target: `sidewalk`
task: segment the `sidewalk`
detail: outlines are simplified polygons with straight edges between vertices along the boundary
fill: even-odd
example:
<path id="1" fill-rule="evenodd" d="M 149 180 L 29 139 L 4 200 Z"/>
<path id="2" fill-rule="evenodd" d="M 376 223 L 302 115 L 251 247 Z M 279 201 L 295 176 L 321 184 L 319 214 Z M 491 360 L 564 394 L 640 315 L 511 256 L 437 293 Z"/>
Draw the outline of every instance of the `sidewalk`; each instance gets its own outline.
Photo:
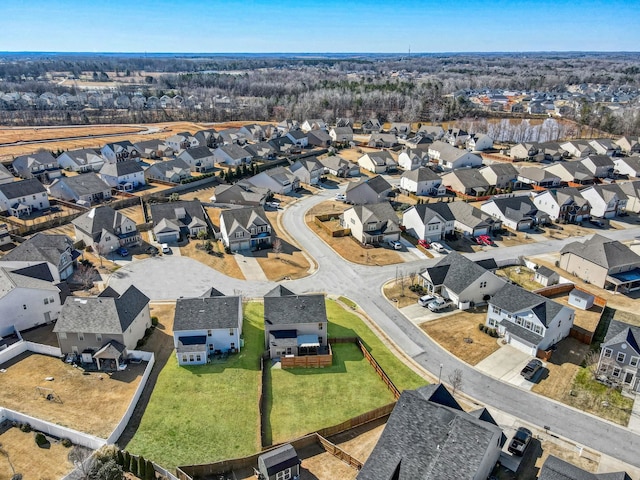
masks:
<path id="1" fill-rule="evenodd" d="M 268 281 L 268 280 L 256 258 L 254 258 L 251 251 L 244 251 L 241 253 L 235 253 L 236 261 L 246 280 L 251 281 Z"/>
<path id="2" fill-rule="evenodd" d="M 640 433 L 640 400 L 636 394 L 634 401 L 631 414 L 628 425 L 628 427 L 632 432 Z"/>

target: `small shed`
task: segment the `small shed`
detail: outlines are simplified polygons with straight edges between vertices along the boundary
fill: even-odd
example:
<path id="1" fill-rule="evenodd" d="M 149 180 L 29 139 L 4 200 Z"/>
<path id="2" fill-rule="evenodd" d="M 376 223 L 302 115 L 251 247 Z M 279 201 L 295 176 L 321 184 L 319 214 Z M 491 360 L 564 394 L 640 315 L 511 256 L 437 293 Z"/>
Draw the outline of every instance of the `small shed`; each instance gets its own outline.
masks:
<path id="1" fill-rule="evenodd" d="M 285 444 L 273 450 L 268 451 L 258 457 L 258 463 L 259 479 L 262 480 L 298 479 L 300 474 L 300 460 L 293 446 L 289 444 Z"/>
<path id="2" fill-rule="evenodd" d="M 544 266 L 540 266 L 536 269 L 534 277 L 534 281 L 546 287 L 557 284 L 559 281 L 559 274 L 553 270 Z"/>
<path id="3" fill-rule="evenodd" d="M 595 296 L 585 291 L 574 288 L 569 295 L 569 299 L 568 303 L 572 306 L 578 308 L 582 310 L 587 310 L 593 306 L 595 298 Z"/>

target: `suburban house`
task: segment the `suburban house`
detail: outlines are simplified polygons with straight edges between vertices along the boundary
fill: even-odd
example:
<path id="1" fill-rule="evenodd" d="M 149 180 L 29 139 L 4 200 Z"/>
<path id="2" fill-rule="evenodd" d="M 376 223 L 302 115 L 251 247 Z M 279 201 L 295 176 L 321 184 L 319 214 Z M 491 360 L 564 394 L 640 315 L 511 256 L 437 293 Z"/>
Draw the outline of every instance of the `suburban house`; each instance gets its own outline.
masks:
<path id="1" fill-rule="evenodd" d="M 443 138 L 444 141 L 455 147 L 462 146 L 466 145 L 467 141 L 472 137 L 468 132 L 458 128 L 450 128 L 444 133 Z"/>
<path id="2" fill-rule="evenodd" d="M 631 179 L 636 178 L 640 178 L 640 156 L 633 156 L 629 157 L 616 158 L 614 161 L 614 170 L 616 174 L 628 176 Z"/>
<path id="3" fill-rule="evenodd" d="M 205 146 L 211 148 L 215 148 L 220 141 L 221 141 L 219 133 L 214 129 L 204 129 L 196 132 L 194 136 L 198 141 L 199 146 Z"/>
<path id="4" fill-rule="evenodd" d="M 48 183 L 61 176 L 62 172 L 56 158 L 48 151 L 41 151 L 31 154 L 19 156 L 15 158 L 12 164 L 14 170 L 19 177 L 25 179 L 31 179 L 35 178 L 44 183 Z"/>
<path id="5" fill-rule="evenodd" d="M 326 123 L 321 119 L 308 119 L 303 122 L 300 126 L 300 128 L 303 132 L 307 133 L 314 130 L 326 130 L 327 128 Z"/>
<path id="6" fill-rule="evenodd" d="M 12 242 L 12 240 L 7 224 L 0 224 L 0 246 L 3 246 L 8 244 Z"/>
<path id="7" fill-rule="evenodd" d="M 326 173 L 339 177 L 344 178 L 360 175 L 360 167 L 356 164 L 336 155 L 332 155 L 318 160 L 324 167 Z"/>
<path id="8" fill-rule="evenodd" d="M 543 266 L 539 266 L 535 269 L 534 278 L 534 282 L 538 283 L 544 287 L 551 286 L 559 283 L 560 277 L 558 273 L 551 269 L 547 267 Z"/>
<path id="9" fill-rule="evenodd" d="M 620 147 L 622 152 L 628 155 L 635 153 L 640 153 L 640 137 L 623 136 L 617 140 L 613 141 Z"/>
<path id="10" fill-rule="evenodd" d="M 326 148 L 330 146 L 332 142 L 331 136 L 324 130 L 315 129 L 317 130 L 312 130 L 307 133 L 308 145 Z"/>
<path id="11" fill-rule="evenodd" d="M 176 302 L 173 331 L 174 347 L 179 365 L 201 365 L 207 363 L 210 355 L 215 353 L 226 352 L 234 353 L 239 351 L 242 345 L 242 339 L 243 313 L 241 296 L 225 296 L 214 290 L 214 295 L 194 298 L 179 298 Z"/>
<path id="12" fill-rule="evenodd" d="M 342 226 L 351 230 L 351 235 L 356 239 L 363 244 L 378 244 L 392 240 L 398 241 L 400 237 L 399 218 L 389 202 L 385 202 L 354 206 L 344 211 L 340 218 Z"/>
<path id="13" fill-rule="evenodd" d="M 119 190 L 127 191 L 131 191 L 141 186 L 146 184 L 143 168 L 136 160 L 127 160 L 114 163 L 105 163 L 101 169 L 99 175 L 108 185 Z"/>
<path id="14" fill-rule="evenodd" d="M 403 173 L 400 180 L 400 188 L 406 191 L 419 195 L 441 196 L 446 194 L 446 189 L 442 182 L 442 178 L 428 167 L 421 167 L 414 170 L 409 170 Z"/>
<path id="15" fill-rule="evenodd" d="M 16 179 L 12 173 L 3 165 L 5 164 L 0 163 L 0 184 L 14 182 Z"/>
<path id="16" fill-rule="evenodd" d="M 358 165 L 364 169 L 374 173 L 383 173 L 397 169 L 397 163 L 391 154 L 387 151 L 376 151 L 378 152 L 366 153 L 358 159 Z"/>
<path id="17" fill-rule="evenodd" d="M 144 171 L 144 176 L 147 182 L 156 180 L 173 183 L 180 183 L 181 181 L 191 177 L 191 170 L 190 165 L 180 158 L 175 158 L 170 160 L 156 162 Z"/>
<path id="18" fill-rule="evenodd" d="M 257 124 L 250 124 L 242 126 L 239 130 L 239 134 L 240 133 L 244 134 L 246 138 L 253 142 L 258 142 L 263 141 L 267 138 L 267 134 L 262 126 Z"/>
<path id="19" fill-rule="evenodd" d="M 99 370 L 117 370 L 119 365 L 127 358 L 128 351 L 135 349 L 138 341 L 144 337 L 146 329 L 151 328 L 151 322 L 148 297 L 132 285 L 122 295 L 109 286 L 96 297 L 67 297 L 53 331 L 57 335 L 59 347 L 64 355 L 71 354 L 79 356 L 82 363 L 96 363 Z"/>
<path id="20" fill-rule="evenodd" d="M 625 208 L 627 212 L 640 213 L 640 181 L 634 181 L 630 182 L 618 183 L 619 187 L 624 193 L 627 197 L 627 202 Z"/>
<path id="21" fill-rule="evenodd" d="M 623 292 L 633 291 L 640 288 L 640 256 L 620 242 L 597 234 L 581 242 L 577 241 L 568 244 L 563 247 L 560 253 L 559 267 L 571 274 L 601 288 L 605 288 Z"/>
<path id="22" fill-rule="evenodd" d="M 269 193 L 268 189 L 264 189 L 259 187 L 255 187 L 249 184 L 240 182 L 232 185 L 226 185 L 222 184 L 215 187 L 214 195 L 210 199 L 211 202 L 223 204 L 253 206 L 264 206 Z"/>
<path id="23" fill-rule="evenodd" d="M 222 145 L 216 148 L 213 152 L 214 161 L 219 164 L 224 164 L 230 166 L 237 166 L 243 164 L 247 164 L 251 163 L 252 155 L 242 147 L 236 144 L 229 144 L 227 145 Z"/>
<path id="24" fill-rule="evenodd" d="M 362 123 L 361 129 L 364 134 L 378 133 L 382 130 L 382 126 L 379 120 L 375 118 L 372 118 Z"/>
<path id="25" fill-rule="evenodd" d="M 208 217 L 200 201 L 195 200 L 191 201 L 180 201 L 150 204 L 150 210 L 153 223 L 153 233 L 158 243 L 167 243 L 178 242 L 183 236 L 188 237 L 197 238 L 198 234 L 202 231 L 206 233 L 208 228 Z"/>
<path id="26" fill-rule="evenodd" d="M 290 153 L 294 148 L 294 142 L 292 142 L 290 138 L 286 136 L 273 138 L 267 142 L 273 149 L 274 153 L 274 157 L 280 154 L 286 155 Z"/>
<path id="27" fill-rule="evenodd" d="M 320 181 L 321 176 L 324 174 L 324 166 L 318 161 L 316 157 L 305 157 L 296 161 L 289 167 L 289 171 L 293 173 L 300 181 L 300 183 L 308 185 L 317 185 Z"/>
<path id="28" fill-rule="evenodd" d="M 48 187 L 49 195 L 60 200 L 77 203 L 85 206 L 89 206 L 107 200 L 111 198 L 111 187 L 101 178 L 96 174 L 92 172 L 69 177 L 61 177 L 53 181 Z"/>
<path id="29" fill-rule="evenodd" d="M 186 149 L 193 148 L 197 147 L 201 145 L 198 139 L 189 132 L 180 132 L 169 137 L 165 139 L 165 144 L 169 147 L 175 152 L 179 152 Z"/>
<path id="30" fill-rule="evenodd" d="M 579 161 L 594 177 L 603 178 L 611 177 L 613 175 L 615 167 L 615 162 L 609 155 L 591 155 Z"/>
<path id="31" fill-rule="evenodd" d="M 515 231 L 527 230 L 533 228 L 537 225 L 543 225 L 549 223 L 549 215 L 542 211 L 540 211 L 529 197 L 519 196 L 508 196 L 500 197 L 496 196 L 481 205 L 481 210 L 486 213 L 498 219 L 502 222 L 503 226 Z"/>
<path id="32" fill-rule="evenodd" d="M 465 310 L 477 305 L 486 304 L 492 296 L 504 286 L 505 280 L 459 253 L 452 251 L 432 267 L 428 267 L 421 275 L 423 282 L 429 293 L 436 293 L 452 301 L 456 308 Z"/>
<path id="33" fill-rule="evenodd" d="M 494 139 L 485 134 L 472 134 L 466 142 L 466 148 L 473 152 L 479 152 L 491 149 L 493 148 Z"/>
<path id="34" fill-rule="evenodd" d="M 276 158 L 277 152 L 275 148 L 268 142 L 264 141 L 256 144 L 248 144 L 242 147 L 253 158 L 271 160 Z"/>
<path id="35" fill-rule="evenodd" d="M 353 141 L 353 131 L 352 127 L 348 126 L 336 126 L 329 131 L 329 135 L 331 139 L 334 143 L 347 143 Z"/>
<path id="36" fill-rule="evenodd" d="M 32 276 L 29 268 L 15 269 L 4 267 L 0 264 L 0 310 L 0 336 L 8 335 L 13 333 L 51 322 L 57 319 L 61 309 L 60 290 L 50 279 L 41 279 L 38 275 Z"/>
<path id="37" fill-rule="evenodd" d="M 544 153 L 540 152 L 540 147 L 538 143 L 527 142 L 529 143 L 520 143 L 510 148 L 509 153 L 510 158 L 517 160 L 527 160 L 531 159 L 542 160 L 544 159 Z"/>
<path id="38" fill-rule="evenodd" d="M 271 225 L 262 207 L 243 207 L 243 208 L 224 210 L 220 216 L 220 231 L 223 244 L 233 252 L 241 250 L 258 249 L 271 246 L 274 233 Z"/>
<path id="39" fill-rule="evenodd" d="M 20 244 L 0 258 L 0 266 L 5 268 L 16 269 L 37 265 L 46 262 L 54 281 L 58 282 L 66 279 L 72 275 L 79 254 L 74 248 L 72 239 L 65 235 L 53 235 L 37 233 Z"/>
<path id="40" fill-rule="evenodd" d="M 278 286 L 264 296 L 264 314 L 265 348 L 272 359 L 291 355 L 295 356 L 316 355 L 328 353 L 327 329 L 328 325 L 324 295 L 318 294 L 297 295 L 283 286 Z"/>
<path id="41" fill-rule="evenodd" d="M 426 134 L 419 132 L 412 136 L 405 138 L 400 138 L 398 142 L 408 148 L 415 149 L 419 148 L 425 150 L 426 154 L 426 148 L 434 141 L 432 137 Z"/>
<path id="42" fill-rule="evenodd" d="M 299 128 L 299 123 L 295 120 L 289 119 L 285 119 L 277 124 L 276 127 L 277 131 L 281 134 L 285 134 L 290 130 Z"/>
<path id="43" fill-rule="evenodd" d="M 432 384 L 418 389 L 403 391 L 388 420 L 376 445 L 357 476 L 357 480 L 417 480 L 437 480 L 448 479 L 483 480 L 489 477 L 500 457 L 501 449 L 507 439 L 500 428 L 485 408 L 466 413 L 442 384 Z"/>
<path id="44" fill-rule="evenodd" d="M 570 184 L 568 186 L 586 185 L 590 185 L 594 183 L 594 176 L 580 161 L 574 161 L 570 162 L 558 162 L 543 168 L 545 170 L 559 177 L 562 183 Z"/>
<path id="45" fill-rule="evenodd" d="M 559 176 L 545 169 L 537 167 L 522 167 L 517 176 L 517 182 L 524 184 L 531 185 L 532 187 L 551 188 L 560 186 L 561 180 Z"/>
<path id="46" fill-rule="evenodd" d="M 582 197 L 588 201 L 591 207 L 590 213 L 592 217 L 606 219 L 618 216 L 626 211 L 627 203 L 627 196 L 623 190 L 616 184 L 604 184 L 602 185 L 596 185 L 580 190 Z"/>
<path id="47" fill-rule="evenodd" d="M 32 179 L 0 184 L 0 211 L 6 212 L 10 215 L 17 217 L 22 217 L 31 215 L 33 211 L 49 209 L 50 205 L 46 189 L 36 178 Z"/>
<path id="48" fill-rule="evenodd" d="M 640 327 L 613 319 L 610 323 L 604 339 L 602 343 L 598 366 L 598 374 L 604 376 L 608 381 L 621 386 L 635 392 L 640 392 Z"/>
<path id="49" fill-rule="evenodd" d="M 192 172 L 202 173 L 213 169 L 215 161 L 213 152 L 207 146 L 201 146 L 182 151 L 177 157 L 189 165 Z"/>
<path id="50" fill-rule="evenodd" d="M 70 222 L 74 225 L 76 242 L 84 242 L 85 246 L 91 246 L 98 255 L 104 256 L 116 250 L 120 247 L 127 247 L 140 244 L 141 238 L 136 226 L 135 222 L 109 206 L 100 206 L 95 208 Z"/>
<path id="51" fill-rule="evenodd" d="M 101 154 L 107 162 L 112 163 L 120 162 L 135 159 L 141 157 L 140 153 L 134 145 L 128 140 L 118 142 L 110 143 L 104 145 L 101 150 Z"/>
<path id="52" fill-rule="evenodd" d="M 570 154 L 573 158 L 583 158 L 596 153 L 593 147 L 585 140 L 574 140 L 566 142 L 560 144 L 561 148 Z"/>
<path id="53" fill-rule="evenodd" d="M 368 178 L 363 178 L 356 182 L 351 182 L 347 187 L 345 193 L 347 203 L 357 205 L 372 203 L 379 203 L 383 201 L 387 201 L 392 190 L 392 186 L 379 174 L 374 177 Z"/>
<path id="54" fill-rule="evenodd" d="M 466 168 L 451 171 L 442 175 L 442 184 L 449 190 L 466 195 L 477 197 L 486 195 L 491 186 L 484 176 L 481 173 L 479 169 L 472 169 Z"/>
<path id="55" fill-rule="evenodd" d="M 506 283 L 502 288 L 493 294 L 489 301 L 486 321 L 486 325 L 492 328 L 496 328 L 509 344 L 526 353 L 535 357 L 539 350 L 546 350 L 567 336 L 573 324 L 574 316 L 574 310 L 550 299 L 526 290 L 510 283 Z"/>
<path id="56" fill-rule="evenodd" d="M 60 168 L 71 171 L 82 173 L 84 172 L 99 171 L 102 167 L 105 161 L 100 155 L 99 152 L 93 149 L 68 150 L 57 157 L 57 162 Z"/>
<path id="57" fill-rule="evenodd" d="M 418 133 L 430 137 L 434 140 L 433 141 L 441 139 L 445 134 L 444 130 L 441 126 L 435 125 L 423 125 L 419 128 Z"/>
<path id="58" fill-rule="evenodd" d="M 447 235 L 453 233 L 454 229 L 455 217 L 449 209 L 447 203 L 434 203 L 432 204 L 420 204 L 411 207 L 404 212 L 402 218 L 402 224 L 405 228 L 407 233 L 419 239 L 424 239 L 430 241 L 436 241 L 442 239 Z"/>
<path id="59" fill-rule="evenodd" d="M 295 450 L 291 444 L 285 444 L 261 454 L 258 458 L 258 471 L 262 480 L 275 480 L 294 479 L 299 478 L 300 472 L 300 466 L 301 462 Z"/>
<path id="60" fill-rule="evenodd" d="M 411 132 L 411 123 L 400 123 L 392 122 L 388 132 L 397 136 L 402 136 L 407 137 Z"/>
<path id="61" fill-rule="evenodd" d="M 243 145 L 247 143 L 247 135 L 238 128 L 230 128 L 219 131 L 219 133 L 222 144 L 226 145 L 235 144 L 239 145 Z"/>
<path id="62" fill-rule="evenodd" d="M 532 200 L 537 209 L 548 214 L 551 221 L 562 223 L 579 223 L 589 219 L 591 208 L 589 202 L 582 196 L 577 188 L 571 187 L 566 187 L 558 190 L 546 190 L 533 195 Z"/>
<path id="63" fill-rule="evenodd" d="M 174 154 L 174 150 L 162 140 L 158 139 L 154 139 L 145 141 L 134 143 L 135 148 L 139 151 L 142 158 L 153 159 L 153 160 L 171 156 Z"/>
<path id="64" fill-rule="evenodd" d="M 448 208 L 454 217 L 454 229 L 459 232 L 465 235 L 470 235 L 475 237 L 481 235 L 488 235 L 495 231 L 502 230 L 502 221 L 495 218 L 466 202 L 456 201 L 457 202 L 443 203 L 441 208 Z M 432 206 L 436 204 L 429 204 Z"/>
<path id="65" fill-rule="evenodd" d="M 418 148 L 411 148 L 403 150 L 399 155 L 397 164 L 405 171 L 414 170 L 428 163 L 428 155 L 426 150 Z"/>
<path id="66" fill-rule="evenodd" d="M 288 167 L 276 167 L 262 172 L 249 178 L 247 181 L 254 186 L 266 189 L 275 194 L 287 194 L 297 190 L 300 188 L 300 178 L 293 174 Z"/>
<path id="67" fill-rule="evenodd" d="M 286 133 L 285 137 L 289 139 L 294 145 L 300 148 L 308 147 L 308 139 L 307 134 L 300 130 L 290 130 Z"/>
<path id="68" fill-rule="evenodd" d="M 395 134 L 387 133 L 371 133 L 367 146 L 374 148 L 392 148 L 399 144 L 398 139 Z"/>
<path id="69" fill-rule="evenodd" d="M 539 480 L 632 480 L 630 476 L 625 472 L 605 473 L 592 473 L 572 464 L 553 455 L 549 455 L 544 462 L 537 478 Z"/>
<path id="70" fill-rule="evenodd" d="M 505 189 L 509 187 L 513 187 L 518 175 L 518 170 L 510 163 L 500 163 L 496 162 L 479 169 L 480 174 L 487 180 L 488 184 L 500 189 Z"/>
<path id="71" fill-rule="evenodd" d="M 594 149 L 596 154 L 609 157 L 621 155 L 622 151 L 621 147 L 617 144 L 616 144 L 614 140 L 605 138 L 598 139 L 593 139 L 588 142 L 590 146 Z"/>
<path id="72" fill-rule="evenodd" d="M 339 117 L 336 119 L 335 126 L 338 127 L 348 127 L 353 128 L 354 124 L 354 122 L 352 118 L 344 117 Z"/>

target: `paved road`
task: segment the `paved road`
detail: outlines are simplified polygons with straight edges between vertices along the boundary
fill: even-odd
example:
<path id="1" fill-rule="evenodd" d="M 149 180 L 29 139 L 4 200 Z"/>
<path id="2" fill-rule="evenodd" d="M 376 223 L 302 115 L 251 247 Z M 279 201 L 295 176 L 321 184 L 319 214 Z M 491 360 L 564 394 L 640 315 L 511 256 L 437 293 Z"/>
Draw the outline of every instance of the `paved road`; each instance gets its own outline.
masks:
<path id="1" fill-rule="evenodd" d="M 633 465 L 640 466 L 640 457 L 637 453 L 640 437 L 629 430 L 505 383 L 481 373 L 451 355 L 434 342 L 383 297 L 381 290 L 383 284 L 395 276 L 397 266 L 373 267 L 353 264 L 341 258 L 309 229 L 304 222 L 304 213 L 312 206 L 335 195 L 335 191 L 323 191 L 316 195 L 302 199 L 284 211 L 282 221 L 284 226 L 306 252 L 317 261 L 320 268 L 308 277 L 284 283 L 296 293 L 321 292 L 346 296 L 354 300 L 399 347 L 436 377 L 441 368 L 443 380 L 456 369 L 463 371 L 462 391 L 480 402 L 543 428 L 548 425 L 551 433 L 555 433 Z M 200 295 L 211 285 L 227 293 L 240 293 L 249 297 L 260 297 L 275 285 L 270 282 L 254 282 L 231 279 L 188 258 L 161 257 L 134 263 L 117 271 L 108 282 L 119 290 L 133 283 L 154 300 Z M 492 249 L 468 255 L 474 259 L 488 258 L 505 259 L 549 253 L 558 250 L 570 240 L 550 240 L 524 246 Z M 606 235 L 619 240 L 631 239 L 638 233 L 636 229 L 608 231 Z M 425 259 L 400 266 L 404 271 L 417 270 L 436 263 L 437 259 Z"/>

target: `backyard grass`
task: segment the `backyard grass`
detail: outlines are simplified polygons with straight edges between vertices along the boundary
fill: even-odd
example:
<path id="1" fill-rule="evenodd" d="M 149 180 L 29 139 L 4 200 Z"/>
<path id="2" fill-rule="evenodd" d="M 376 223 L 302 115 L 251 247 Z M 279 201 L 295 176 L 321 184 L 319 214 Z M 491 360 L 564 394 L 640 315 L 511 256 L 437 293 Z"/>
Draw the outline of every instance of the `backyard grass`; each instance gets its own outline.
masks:
<path id="1" fill-rule="evenodd" d="M 269 418 L 266 437 L 274 444 L 284 442 L 325 427 L 338 424 L 356 416 L 393 402 L 394 397 L 369 364 L 355 344 L 333 344 L 333 365 L 322 369 L 304 368 L 288 369 L 270 368 L 268 372 L 267 411 Z"/>
<path id="2" fill-rule="evenodd" d="M 496 275 L 507 278 L 527 290 L 532 291 L 542 288 L 543 286 L 533 280 L 535 275 L 534 270 L 523 266 L 509 266 L 495 271 Z"/>
<path id="3" fill-rule="evenodd" d="M 400 391 L 407 389 L 415 389 L 425 385 L 426 381 L 395 356 L 357 315 L 346 310 L 333 300 L 327 300 L 326 305 L 329 322 L 328 337 L 348 337 L 359 336 L 369 351 Z"/>
<path id="4" fill-rule="evenodd" d="M 139 428 L 126 448 L 130 452 L 142 455 L 170 469 L 183 465 L 215 462 L 224 459 L 246 456 L 259 451 L 259 423 L 258 402 L 260 386 L 259 358 L 263 349 L 263 305 L 249 302 L 244 308 L 244 336 L 245 344 L 240 354 L 231 356 L 223 363 L 214 363 L 202 366 L 179 367 L 173 354 L 160 374 Z"/>

